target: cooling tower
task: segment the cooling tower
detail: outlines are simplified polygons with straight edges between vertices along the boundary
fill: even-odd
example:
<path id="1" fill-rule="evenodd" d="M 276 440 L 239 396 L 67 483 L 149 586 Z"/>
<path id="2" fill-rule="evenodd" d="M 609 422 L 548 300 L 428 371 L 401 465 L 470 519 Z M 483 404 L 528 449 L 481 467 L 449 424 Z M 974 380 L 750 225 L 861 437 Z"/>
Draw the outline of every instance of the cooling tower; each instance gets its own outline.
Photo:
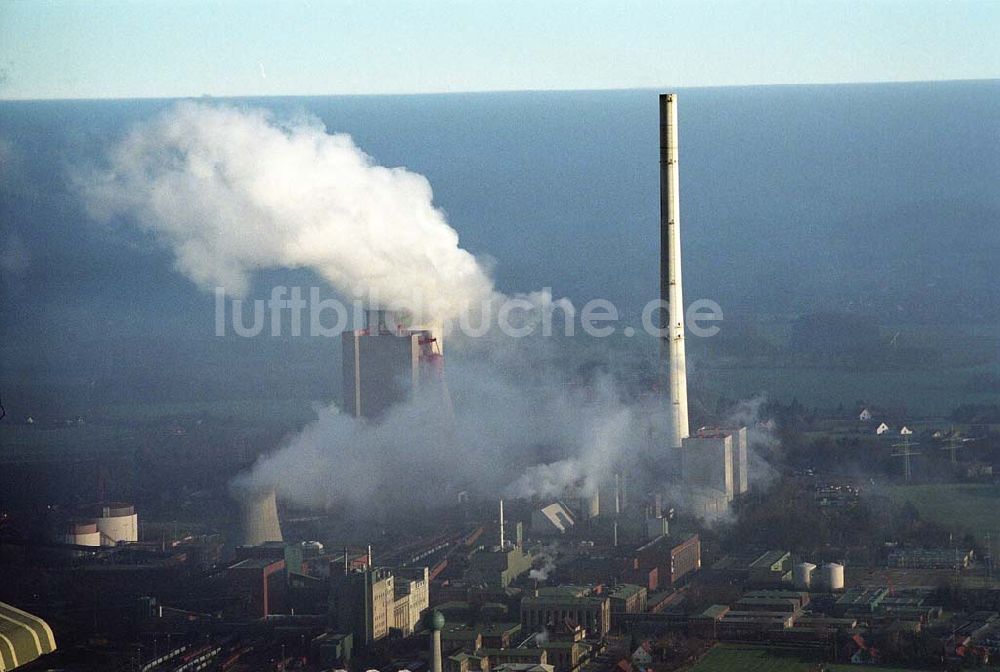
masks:
<path id="1" fill-rule="evenodd" d="M 257 545 L 270 541 L 283 541 L 277 511 L 275 492 L 271 490 L 242 490 L 238 494 L 241 512 L 241 544 L 249 546 Z"/>
<path id="2" fill-rule="evenodd" d="M 676 104 L 676 94 L 661 94 L 659 98 L 660 132 L 660 298 L 668 304 L 668 310 L 661 310 L 660 375 L 661 387 L 668 395 L 670 419 L 669 448 L 679 449 L 683 439 L 689 435 L 686 369 L 684 335 L 684 312 L 682 287 L 679 194 L 678 134 Z"/>

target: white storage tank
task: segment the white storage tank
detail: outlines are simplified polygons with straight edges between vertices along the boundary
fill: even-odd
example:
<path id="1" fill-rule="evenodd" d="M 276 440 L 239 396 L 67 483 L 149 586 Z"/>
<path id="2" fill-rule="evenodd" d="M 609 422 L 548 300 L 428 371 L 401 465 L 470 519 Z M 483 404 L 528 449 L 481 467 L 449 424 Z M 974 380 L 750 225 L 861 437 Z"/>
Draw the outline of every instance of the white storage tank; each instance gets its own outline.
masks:
<path id="1" fill-rule="evenodd" d="M 96 523 L 92 520 L 84 521 L 73 521 L 68 524 L 63 538 L 63 542 L 71 545 L 96 547 L 101 545 L 101 536 Z"/>
<path id="2" fill-rule="evenodd" d="M 824 585 L 831 591 L 838 591 L 843 590 L 845 586 L 844 571 L 844 566 L 837 563 L 826 563 L 822 569 L 822 576 Z"/>
<path id="3" fill-rule="evenodd" d="M 95 521 L 101 537 L 101 545 L 108 546 L 114 546 L 121 542 L 138 542 L 138 530 L 137 515 L 132 505 L 124 503 L 109 503 L 100 507 L 98 516 Z"/>
<path id="4" fill-rule="evenodd" d="M 808 562 L 801 562 L 795 566 L 793 571 L 794 587 L 800 590 L 809 590 L 811 586 L 813 573 L 817 566 Z"/>

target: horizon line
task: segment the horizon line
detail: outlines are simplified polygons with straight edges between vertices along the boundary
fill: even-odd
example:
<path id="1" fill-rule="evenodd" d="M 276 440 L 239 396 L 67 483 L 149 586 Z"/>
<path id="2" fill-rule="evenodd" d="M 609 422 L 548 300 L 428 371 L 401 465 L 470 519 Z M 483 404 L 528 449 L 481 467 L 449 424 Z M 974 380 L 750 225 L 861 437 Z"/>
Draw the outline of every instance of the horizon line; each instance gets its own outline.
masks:
<path id="1" fill-rule="evenodd" d="M 211 99 L 281 98 L 342 97 L 398 97 L 499 94 L 548 93 L 622 92 L 635 91 L 657 91 L 662 92 L 692 90 L 752 88 L 867 86 L 886 85 L 972 83 L 985 83 L 1000 82 L 1000 77 L 990 78 L 969 78 L 914 80 L 888 80 L 868 81 L 734 84 L 679 86 L 644 86 L 534 89 L 530 88 L 488 89 L 474 89 L 453 91 L 397 92 L 380 92 L 273 94 L 252 93 L 248 94 L 217 94 L 206 93 L 186 95 L 146 96 L 66 97 L 8 98 L 0 95 L 0 103 L 15 102 L 94 102 Z"/>

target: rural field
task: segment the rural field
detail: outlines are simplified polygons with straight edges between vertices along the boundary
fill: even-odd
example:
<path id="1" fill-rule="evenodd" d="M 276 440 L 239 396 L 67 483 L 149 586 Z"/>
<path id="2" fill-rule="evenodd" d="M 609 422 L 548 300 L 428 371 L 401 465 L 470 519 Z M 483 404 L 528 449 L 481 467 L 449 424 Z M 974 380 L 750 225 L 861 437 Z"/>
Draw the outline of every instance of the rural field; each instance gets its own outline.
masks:
<path id="1" fill-rule="evenodd" d="M 959 484 L 904 485 L 892 487 L 889 493 L 892 498 L 898 502 L 910 502 L 915 506 L 922 517 L 953 529 L 957 532 L 973 532 L 981 542 L 989 533 L 994 542 L 1000 539 L 1000 518 L 997 514 L 1000 509 L 1000 485 L 980 484 Z"/>
<path id="2" fill-rule="evenodd" d="M 762 646 L 727 644 L 719 644 L 709 651 L 707 655 L 686 672 L 816 672 L 821 669 L 830 672 L 844 672 L 859 669 L 857 665 L 824 663 L 819 652 L 800 649 L 769 649 Z M 865 670 L 884 672 L 914 672 L 903 668 L 898 668 L 875 666 L 864 666 Z"/>

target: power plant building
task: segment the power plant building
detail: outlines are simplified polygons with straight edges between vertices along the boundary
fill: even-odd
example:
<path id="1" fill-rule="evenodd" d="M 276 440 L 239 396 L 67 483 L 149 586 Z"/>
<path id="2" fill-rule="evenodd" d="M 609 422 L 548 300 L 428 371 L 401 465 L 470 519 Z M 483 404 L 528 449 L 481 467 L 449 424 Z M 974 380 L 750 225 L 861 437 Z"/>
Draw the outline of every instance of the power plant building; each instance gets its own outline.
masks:
<path id="1" fill-rule="evenodd" d="M 726 428 L 721 430 L 729 433 L 732 438 L 732 460 L 734 493 L 737 497 L 749 491 L 749 484 L 748 430 L 745 426 L 733 429 Z"/>
<path id="2" fill-rule="evenodd" d="M 735 497 L 748 492 L 748 472 L 747 431 L 745 427 L 735 429 L 701 428 L 695 435 L 682 439 L 681 458 L 682 474 L 690 506 L 695 513 L 708 520 L 723 514 L 728 510 L 728 505 Z"/>
<path id="3" fill-rule="evenodd" d="M 682 442 L 681 458 L 682 472 L 685 484 L 698 488 L 709 488 L 722 492 L 727 503 L 732 501 L 735 492 L 734 477 L 732 435 L 720 431 L 716 432 L 700 432 L 696 436 L 684 438 Z"/>
<path id="4" fill-rule="evenodd" d="M 342 336 L 344 410 L 356 418 L 379 419 L 394 405 L 404 401 L 425 381 L 439 377 L 443 362 L 438 341 L 430 331 L 425 329 L 411 330 L 395 323 L 393 313 L 382 310 L 369 310 L 366 315 L 366 328 L 345 332 Z"/>

